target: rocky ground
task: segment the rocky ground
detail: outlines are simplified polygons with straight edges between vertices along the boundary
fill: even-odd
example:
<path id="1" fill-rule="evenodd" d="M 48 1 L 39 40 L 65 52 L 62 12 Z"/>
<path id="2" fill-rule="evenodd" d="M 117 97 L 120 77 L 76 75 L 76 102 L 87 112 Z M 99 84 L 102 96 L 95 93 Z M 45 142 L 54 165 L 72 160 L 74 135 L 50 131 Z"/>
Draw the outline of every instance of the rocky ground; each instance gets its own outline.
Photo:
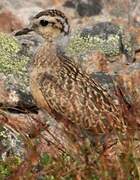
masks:
<path id="1" fill-rule="evenodd" d="M 0 163 L 0 179 L 4 179 L 8 177 L 13 180 L 19 177 L 27 179 L 74 179 L 78 180 L 85 179 L 114 179 L 139 179 L 140 175 L 140 168 L 139 153 L 140 149 L 139 142 L 140 108 L 140 55 L 139 51 L 140 43 L 140 16 L 139 11 L 140 5 L 139 1 L 117 0 L 110 1 L 104 0 L 74 1 L 54 0 L 50 1 L 44 0 L 17 1 L 13 0 L 3 0 L 0 4 L 0 103 L 0 152 L 1 156 Z M 118 143 L 114 146 L 111 145 L 114 140 L 113 135 L 108 135 L 104 134 L 105 138 L 101 141 L 102 137 L 91 137 L 90 132 L 84 132 L 70 124 L 68 128 L 62 123 L 58 122 L 50 117 L 46 112 L 42 112 L 34 102 L 30 93 L 29 82 L 29 77 L 30 65 L 32 62 L 32 58 L 36 49 L 43 41 L 41 37 L 34 33 L 30 33 L 26 35 L 15 36 L 15 33 L 20 29 L 27 26 L 31 17 L 40 11 L 47 8 L 57 8 L 67 13 L 72 28 L 68 43 L 65 46 L 64 50 L 66 54 L 74 59 L 84 70 L 98 81 L 114 98 L 114 102 L 120 106 L 123 118 L 127 121 L 128 127 L 128 134 L 123 142 Z M 107 40 L 104 45 L 104 39 L 94 36 L 104 28 L 108 29 Z M 105 25 L 95 26 L 96 23 L 103 22 L 113 22 L 116 26 Z M 113 33 L 118 31 L 117 35 Z M 71 128 L 71 134 L 68 132 Z M 107 147 L 105 151 L 103 147 Z"/>

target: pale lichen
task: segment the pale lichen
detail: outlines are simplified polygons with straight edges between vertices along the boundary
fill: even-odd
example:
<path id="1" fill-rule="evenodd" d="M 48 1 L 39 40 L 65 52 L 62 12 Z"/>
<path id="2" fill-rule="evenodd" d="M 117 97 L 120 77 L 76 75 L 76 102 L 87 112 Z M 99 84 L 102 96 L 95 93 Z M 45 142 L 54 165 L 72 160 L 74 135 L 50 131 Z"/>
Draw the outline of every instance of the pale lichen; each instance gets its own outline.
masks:
<path id="1" fill-rule="evenodd" d="M 4 73 L 6 75 L 12 74 L 17 80 L 19 84 L 23 85 L 23 86 L 28 84 L 28 76 L 27 67 L 29 60 L 29 58 L 28 57 L 21 54 L 20 52 L 22 47 L 16 39 L 16 38 L 10 35 L 2 33 L 0 33 L 0 73 Z"/>
<path id="2" fill-rule="evenodd" d="M 78 33 L 72 35 L 70 39 L 66 48 L 65 49 L 66 53 L 71 56 L 80 55 L 84 55 L 90 51 L 94 49 L 93 38 L 91 37 L 87 38 L 81 37 L 79 32 L 76 32 Z"/>

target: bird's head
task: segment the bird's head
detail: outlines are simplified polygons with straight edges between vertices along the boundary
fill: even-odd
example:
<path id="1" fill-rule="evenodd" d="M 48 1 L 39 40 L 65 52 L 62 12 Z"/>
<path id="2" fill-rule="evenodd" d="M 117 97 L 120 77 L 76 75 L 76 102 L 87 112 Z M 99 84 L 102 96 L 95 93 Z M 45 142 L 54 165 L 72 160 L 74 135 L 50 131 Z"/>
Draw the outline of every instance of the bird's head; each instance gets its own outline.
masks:
<path id="1" fill-rule="evenodd" d="M 69 29 L 70 29 L 69 25 L 68 20 L 64 14 L 64 13 L 58 10 L 52 9 L 47 9 L 49 10 L 42 11 L 38 13 L 38 14 L 33 17 L 28 28 L 25 28 L 23 31 L 23 33 L 21 31 L 16 33 L 15 35 L 19 35 L 24 34 L 25 31 L 25 34 L 30 31 L 34 31 L 39 34 L 44 38 L 47 40 L 52 41 L 57 38 L 62 34 L 64 35 L 68 35 L 69 33 Z"/>

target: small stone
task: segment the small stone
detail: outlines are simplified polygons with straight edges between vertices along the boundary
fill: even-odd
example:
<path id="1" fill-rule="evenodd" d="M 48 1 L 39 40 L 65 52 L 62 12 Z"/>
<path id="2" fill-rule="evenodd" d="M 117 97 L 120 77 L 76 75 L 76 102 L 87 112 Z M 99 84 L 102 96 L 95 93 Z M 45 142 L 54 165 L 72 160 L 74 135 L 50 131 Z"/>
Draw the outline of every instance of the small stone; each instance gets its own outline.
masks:
<path id="1" fill-rule="evenodd" d="M 0 13 L 0 31 L 4 32 L 8 32 L 9 33 L 14 31 L 23 27 L 23 24 L 21 20 L 9 10 L 6 10 Z"/>

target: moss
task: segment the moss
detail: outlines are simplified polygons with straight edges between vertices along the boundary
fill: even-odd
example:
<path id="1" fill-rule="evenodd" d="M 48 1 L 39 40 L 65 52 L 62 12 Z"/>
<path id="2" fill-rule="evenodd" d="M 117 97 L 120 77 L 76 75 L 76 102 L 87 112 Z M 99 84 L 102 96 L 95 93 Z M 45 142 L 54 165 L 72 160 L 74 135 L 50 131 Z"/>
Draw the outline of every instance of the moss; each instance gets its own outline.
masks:
<path id="1" fill-rule="evenodd" d="M 46 153 L 45 152 L 41 158 L 41 165 L 47 165 L 51 163 L 52 162 L 52 158 Z"/>
<path id="2" fill-rule="evenodd" d="M 1 180 L 4 180 L 6 176 L 10 175 L 10 170 L 8 166 L 4 163 L 0 162 L 0 176 Z"/>
<path id="3" fill-rule="evenodd" d="M 17 156 L 11 156 L 13 157 L 8 157 L 5 161 L 1 160 L 0 161 L 0 180 L 4 180 L 6 177 L 10 175 L 12 171 L 16 169 L 20 164 L 21 163 L 21 159 Z"/>
<path id="4" fill-rule="evenodd" d="M 18 81 L 20 82 L 21 86 L 26 84 L 27 86 L 28 82 L 28 78 L 27 67 L 29 60 L 29 58 L 25 56 L 20 53 L 21 49 L 21 47 L 17 40 L 13 36 L 7 35 L 9 34 L 0 33 L 0 72 L 5 74 L 6 75 L 12 74 L 17 80 Z"/>
<path id="5" fill-rule="evenodd" d="M 97 176 L 93 174 L 91 177 L 91 180 L 98 180 L 101 179 Z"/>

